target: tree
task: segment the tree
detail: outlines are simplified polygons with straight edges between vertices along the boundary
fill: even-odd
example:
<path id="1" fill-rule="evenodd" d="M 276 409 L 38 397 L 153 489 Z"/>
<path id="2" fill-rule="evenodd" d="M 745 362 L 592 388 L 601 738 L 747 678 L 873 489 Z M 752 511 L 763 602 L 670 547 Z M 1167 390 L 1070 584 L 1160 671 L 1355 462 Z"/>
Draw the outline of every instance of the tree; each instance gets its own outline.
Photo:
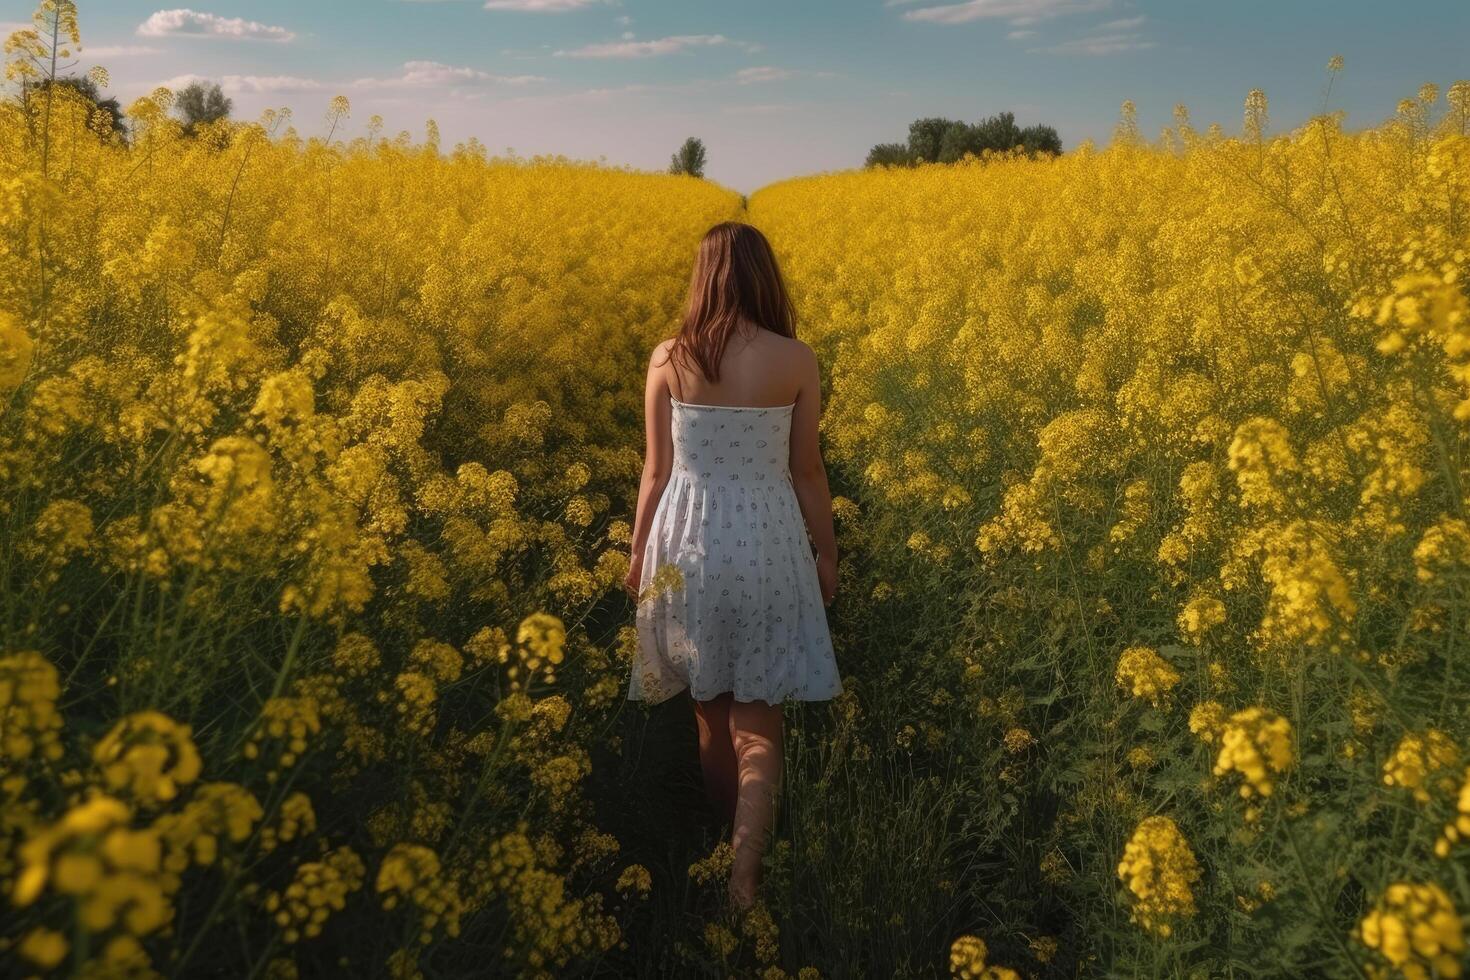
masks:
<path id="1" fill-rule="evenodd" d="M 117 98 L 103 98 L 101 90 L 92 78 L 85 76 L 66 76 L 53 79 L 44 78 L 27 84 L 31 97 L 43 96 L 52 85 L 69 90 L 92 104 L 109 118 L 111 132 L 126 139 L 128 132 L 120 102 Z"/>
<path id="2" fill-rule="evenodd" d="M 907 146 L 901 143 L 876 144 L 870 151 L 865 161 L 865 167 L 886 166 L 912 166 L 913 160 Z"/>
<path id="3" fill-rule="evenodd" d="M 1060 155 L 1062 151 L 1062 143 L 1059 135 L 1053 127 L 1045 125 L 1034 125 L 1021 129 L 1021 144 L 1027 153 L 1033 155 L 1045 154 Z"/>
<path id="4" fill-rule="evenodd" d="M 185 132 L 192 135 L 199 124 L 212 123 L 227 118 L 232 110 L 232 101 L 225 96 L 217 83 L 194 81 L 177 93 L 174 104 L 183 122 Z"/>
<path id="5" fill-rule="evenodd" d="M 978 155 L 986 145 L 983 132 L 979 126 L 973 126 L 958 122 L 951 125 L 943 134 L 935 161 L 942 163 L 953 163 L 961 159 L 968 153 Z"/>
<path id="6" fill-rule="evenodd" d="M 938 161 L 940 155 L 941 145 L 946 133 L 954 126 L 963 124 L 945 118 L 931 117 L 914 121 L 909 127 L 908 152 L 912 161 L 917 163 Z"/>
<path id="7" fill-rule="evenodd" d="M 957 123 L 946 131 L 942 140 L 938 160 L 943 163 L 952 163 L 962 159 L 966 154 L 981 155 L 987 150 L 1001 152 L 1012 150 L 1023 143 L 1022 130 L 1015 125 L 1013 113 L 1003 112 L 972 125 Z"/>
<path id="8" fill-rule="evenodd" d="M 869 152 L 864 166 L 893 165 L 914 165 L 920 163 L 955 163 L 970 154 L 980 157 L 986 150 L 1008 152 L 1018 148 L 1030 155 L 1062 153 L 1061 139 L 1053 127 L 1042 125 L 1021 128 L 1016 125 L 1013 112 L 1002 112 L 973 124 L 939 117 L 920 118 L 910 124 L 907 144 L 889 143 L 875 145 Z"/>
<path id="9" fill-rule="evenodd" d="M 702 177 L 706 161 L 706 151 L 701 139 L 694 137 L 689 137 L 671 159 L 670 174 L 685 174 L 696 177 Z"/>

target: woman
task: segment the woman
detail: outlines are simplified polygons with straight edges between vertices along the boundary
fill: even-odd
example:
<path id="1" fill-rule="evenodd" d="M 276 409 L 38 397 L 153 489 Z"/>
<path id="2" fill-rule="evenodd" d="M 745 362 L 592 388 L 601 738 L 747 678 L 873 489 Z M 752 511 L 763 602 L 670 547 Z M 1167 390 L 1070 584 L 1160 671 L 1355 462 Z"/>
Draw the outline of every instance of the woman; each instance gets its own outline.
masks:
<path id="1" fill-rule="evenodd" d="M 820 383 L 817 360 L 810 347 L 795 338 L 793 311 L 772 251 L 764 236 L 752 226 L 728 221 L 709 229 L 698 250 L 684 321 L 678 335 L 658 345 L 650 360 L 645 393 L 647 447 L 625 588 L 640 601 L 637 612 L 638 650 L 631 672 L 629 698 L 658 703 L 687 689 L 694 698 L 702 769 L 710 801 L 734 830 L 729 897 L 742 910 L 754 901 L 763 856 L 773 824 L 774 795 L 781 775 L 783 701 L 830 699 L 841 691 L 825 610 L 836 591 L 837 561 L 829 488 L 819 447 Z M 665 566 L 674 566 L 683 583 L 667 586 Z"/>

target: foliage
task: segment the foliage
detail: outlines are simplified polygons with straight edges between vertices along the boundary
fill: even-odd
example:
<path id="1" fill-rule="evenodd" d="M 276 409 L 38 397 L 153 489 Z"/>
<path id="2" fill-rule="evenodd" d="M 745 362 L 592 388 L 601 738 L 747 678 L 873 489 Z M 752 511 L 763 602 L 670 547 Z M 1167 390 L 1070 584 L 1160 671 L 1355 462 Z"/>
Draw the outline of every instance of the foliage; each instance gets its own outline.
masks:
<path id="1" fill-rule="evenodd" d="M 186 133 L 191 134 L 201 125 L 216 123 L 229 117 L 232 107 L 232 100 L 225 96 L 219 84 L 214 82 L 192 81 L 174 94 L 173 107 L 177 112 Z"/>
<path id="2" fill-rule="evenodd" d="M 886 143 L 873 146 L 864 161 L 864 167 L 885 166 L 904 166 L 909 165 L 913 162 L 907 146 L 901 143 Z"/>
<path id="3" fill-rule="evenodd" d="M 1023 128 L 1016 125 L 1013 113 L 1003 112 L 974 124 L 937 117 L 922 118 L 911 122 L 907 144 L 890 143 L 874 145 L 865 162 L 866 167 L 906 165 L 910 166 L 922 163 L 954 163 L 969 155 L 982 158 L 989 152 L 1008 152 L 1019 148 L 1029 155 L 1062 153 L 1062 144 L 1054 128 L 1042 124 Z"/>
<path id="4" fill-rule="evenodd" d="M 751 197 L 751 216 L 771 237 L 831 378 L 823 425 L 831 463 L 846 475 L 844 586 L 835 605 L 865 623 L 903 623 L 838 647 L 868 719 L 860 737 L 874 756 L 896 742 L 913 781 L 933 774 L 992 821 L 961 876 L 940 875 L 934 888 L 956 886 L 949 937 L 980 936 L 1001 963 L 1023 963 L 1037 935 L 1059 938 L 1058 975 L 1364 974 L 1457 976 L 1465 949 L 1459 918 L 1470 906 L 1464 841 L 1470 690 L 1467 494 L 1470 478 L 1470 134 L 1470 81 L 1426 87 L 1380 126 L 1351 135 L 1327 114 L 1286 135 L 1269 135 L 1264 93 L 1250 93 L 1241 138 L 1192 130 L 1184 110 L 1156 144 L 1141 139 L 1128 108 L 1115 145 L 1035 161 L 1013 152 L 977 165 L 823 175 L 772 185 Z M 892 840 L 895 849 L 969 824 L 914 795 L 915 808 L 936 814 L 927 830 Z M 837 879 L 823 897 L 840 902 L 854 875 L 822 866 Z M 939 128 L 915 124 L 921 143 Z"/>
<path id="5" fill-rule="evenodd" d="M 684 142 L 676 153 L 672 155 L 669 173 L 676 175 L 683 174 L 695 177 L 703 177 L 706 160 L 706 150 L 702 141 L 695 137 L 690 137 Z"/>
<path id="6" fill-rule="evenodd" d="M 106 117 L 106 124 L 118 137 L 127 138 L 127 128 L 121 104 L 116 97 L 105 96 L 94 78 L 87 76 L 63 76 L 53 80 L 43 79 L 30 85 L 30 90 L 23 98 L 45 101 L 50 86 L 54 85 L 68 88 L 89 102 Z"/>
<path id="7" fill-rule="evenodd" d="M 490 949 L 500 973 L 558 972 L 616 949 L 642 883 L 583 795 L 592 749 L 615 716 L 627 667 L 622 596 L 642 406 L 635 379 L 684 298 L 688 258 L 706 227 L 735 215 L 739 198 L 713 185 L 545 159 L 492 159 L 474 142 L 446 152 L 408 138 L 303 139 L 278 113 L 257 124 L 218 123 L 187 140 L 163 89 L 128 107 L 134 138 L 125 145 L 74 90 L 57 84 L 52 96 L 0 105 L 0 400 L 0 885 L 6 906 L 0 938 L 14 971 L 138 975 L 471 975 Z"/>

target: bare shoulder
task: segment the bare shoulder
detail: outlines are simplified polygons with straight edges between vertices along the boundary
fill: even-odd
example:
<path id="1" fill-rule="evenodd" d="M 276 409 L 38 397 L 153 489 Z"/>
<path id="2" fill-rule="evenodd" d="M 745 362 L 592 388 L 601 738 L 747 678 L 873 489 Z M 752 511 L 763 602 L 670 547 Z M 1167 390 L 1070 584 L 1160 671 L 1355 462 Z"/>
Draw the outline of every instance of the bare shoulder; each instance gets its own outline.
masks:
<path id="1" fill-rule="evenodd" d="M 667 363 L 671 351 L 674 343 L 674 338 L 670 337 L 662 341 L 655 346 L 650 356 L 650 367 L 656 367 Z"/>
<path id="2" fill-rule="evenodd" d="M 805 342 L 797 338 L 781 337 L 781 342 L 786 345 L 798 373 L 804 378 L 816 378 L 818 371 L 818 359 L 813 349 Z"/>
<path id="3" fill-rule="evenodd" d="M 768 336 L 770 341 L 793 363 L 804 366 L 815 363 L 816 355 L 810 346 L 803 341 L 797 338 L 770 333 Z"/>

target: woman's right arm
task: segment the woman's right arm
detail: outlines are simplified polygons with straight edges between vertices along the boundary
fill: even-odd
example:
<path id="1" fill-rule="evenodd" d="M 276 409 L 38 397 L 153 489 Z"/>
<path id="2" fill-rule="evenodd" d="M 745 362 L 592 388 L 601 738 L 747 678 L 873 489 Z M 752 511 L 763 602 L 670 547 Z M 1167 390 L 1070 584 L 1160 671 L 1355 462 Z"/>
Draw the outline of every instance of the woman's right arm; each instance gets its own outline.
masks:
<path id="1" fill-rule="evenodd" d="M 654 511 L 671 476 L 673 457 L 672 430 L 672 410 L 662 365 L 667 363 L 667 341 L 657 347 L 650 358 L 645 390 L 645 430 L 646 440 L 645 457 L 632 534 L 629 572 L 624 588 L 636 599 L 644 554 Z"/>
<path id="2" fill-rule="evenodd" d="M 823 601 L 829 604 L 836 595 L 837 549 L 833 522 L 831 494 L 819 441 L 819 424 L 821 412 L 821 396 L 819 366 L 814 352 L 803 345 L 802 381 L 795 405 L 790 436 L 790 472 L 799 505 L 816 549 L 816 558 Z"/>

